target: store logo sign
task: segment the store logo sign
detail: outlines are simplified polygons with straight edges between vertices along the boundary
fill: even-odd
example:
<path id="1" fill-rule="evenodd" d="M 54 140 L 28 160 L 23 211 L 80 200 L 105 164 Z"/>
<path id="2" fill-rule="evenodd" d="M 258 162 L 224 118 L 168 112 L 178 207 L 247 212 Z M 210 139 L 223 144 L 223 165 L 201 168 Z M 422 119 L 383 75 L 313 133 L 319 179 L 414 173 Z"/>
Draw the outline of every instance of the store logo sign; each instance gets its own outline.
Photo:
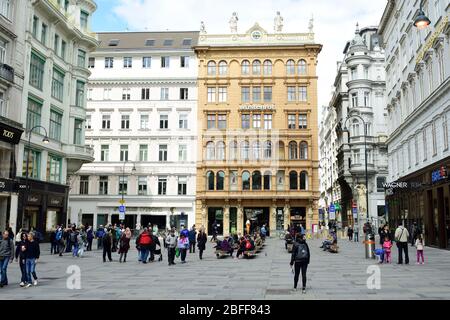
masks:
<path id="1" fill-rule="evenodd" d="M 443 180 L 447 179 L 447 171 L 446 167 L 443 166 L 438 170 L 433 171 L 432 174 L 432 183 L 436 183 Z"/>

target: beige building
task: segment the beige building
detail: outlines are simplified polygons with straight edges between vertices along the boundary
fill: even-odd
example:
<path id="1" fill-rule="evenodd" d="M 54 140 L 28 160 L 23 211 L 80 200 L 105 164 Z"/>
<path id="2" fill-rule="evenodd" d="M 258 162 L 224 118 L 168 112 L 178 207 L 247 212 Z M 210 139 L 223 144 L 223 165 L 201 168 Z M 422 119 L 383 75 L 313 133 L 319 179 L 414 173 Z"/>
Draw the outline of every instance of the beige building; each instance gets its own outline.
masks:
<path id="1" fill-rule="evenodd" d="M 236 20 L 230 22 L 231 34 L 207 35 L 203 25 L 196 50 L 199 64 L 198 97 L 199 101 L 198 114 L 199 142 L 197 165 L 196 224 L 205 226 L 210 234 L 215 220 L 219 227 L 219 234 L 242 233 L 249 221 L 252 230 L 265 223 L 271 232 L 284 229 L 291 223 L 301 224 L 308 230 L 313 230 L 318 221 L 319 180 L 318 175 L 318 147 L 317 80 L 316 72 L 317 58 L 322 46 L 315 43 L 311 20 L 308 33 L 289 34 L 282 32 L 282 25 L 275 20 L 275 33 L 271 34 L 256 24 L 245 33 L 238 33 Z"/>

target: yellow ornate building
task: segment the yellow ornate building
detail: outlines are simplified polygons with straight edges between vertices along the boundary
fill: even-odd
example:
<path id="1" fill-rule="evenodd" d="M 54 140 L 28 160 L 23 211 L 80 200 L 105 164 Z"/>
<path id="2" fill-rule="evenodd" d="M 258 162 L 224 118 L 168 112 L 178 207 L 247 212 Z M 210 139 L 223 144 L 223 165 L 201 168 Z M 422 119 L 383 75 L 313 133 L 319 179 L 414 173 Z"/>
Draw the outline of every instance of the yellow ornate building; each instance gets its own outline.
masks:
<path id="1" fill-rule="evenodd" d="M 309 231 L 318 223 L 317 201 L 319 197 L 318 161 L 317 78 L 316 74 L 317 58 L 322 46 L 315 43 L 311 25 L 309 33 L 292 34 L 282 33 L 279 26 L 274 34 L 269 34 L 257 24 L 243 34 L 237 33 L 236 25 L 231 34 L 211 35 L 202 30 L 196 50 L 199 61 L 198 100 L 198 117 L 199 139 L 197 170 L 196 226 L 204 225 L 210 234 L 215 220 L 219 226 L 219 233 L 243 233 L 248 220 L 252 228 L 266 224 L 271 232 L 284 229 L 291 223 L 301 223 Z"/>

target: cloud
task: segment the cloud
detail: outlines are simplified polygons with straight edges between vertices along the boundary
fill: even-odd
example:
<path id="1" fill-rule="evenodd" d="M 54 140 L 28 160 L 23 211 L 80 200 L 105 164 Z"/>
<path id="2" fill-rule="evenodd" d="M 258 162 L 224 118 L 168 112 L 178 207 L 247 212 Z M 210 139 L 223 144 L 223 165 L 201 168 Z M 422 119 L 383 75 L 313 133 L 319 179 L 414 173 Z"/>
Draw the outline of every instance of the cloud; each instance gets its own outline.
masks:
<path id="1" fill-rule="evenodd" d="M 316 42 L 323 44 L 323 50 L 319 57 L 318 71 L 319 81 L 319 106 L 328 104 L 331 96 L 332 86 L 336 73 L 336 62 L 343 58 L 343 50 L 347 41 L 353 38 L 357 21 L 361 27 L 370 26 L 377 26 L 381 18 L 386 2 L 377 0 L 233 0 L 117 0 L 117 4 L 112 9 L 116 16 L 127 23 L 129 30 L 146 30 L 157 31 L 170 30 L 174 31 L 183 30 L 199 30 L 200 22 L 204 20 L 208 33 L 229 33 L 228 21 L 233 11 L 237 11 L 239 17 L 238 30 L 243 33 L 257 22 L 268 31 L 273 31 L 273 21 L 276 11 L 280 11 L 285 23 L 284 32 L 306 32 L 311 15 L 314 14 L 314 28 L 316 35 Z"/>

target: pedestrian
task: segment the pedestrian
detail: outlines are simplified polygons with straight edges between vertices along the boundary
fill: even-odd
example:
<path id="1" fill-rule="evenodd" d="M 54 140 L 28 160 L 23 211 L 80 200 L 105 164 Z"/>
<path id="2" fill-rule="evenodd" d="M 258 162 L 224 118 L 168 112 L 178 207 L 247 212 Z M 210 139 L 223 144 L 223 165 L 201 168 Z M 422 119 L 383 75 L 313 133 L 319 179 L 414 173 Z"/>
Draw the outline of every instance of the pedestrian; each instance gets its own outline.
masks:
<path id="1" fill-rule="evenodd" d="M 165 242 L 167 244 L 168 254 L 168 264 L 169 266 L 177 264 L 174 261 L 175 257 L 175 253 L 177 245 L 177 236 L 175 235 L 175 231 L 173 227 L 170 231 L 169 235 L 166 237 Z"/>
<path id="2" fill-rule="evenodd" d="M 130 247 L 130 242 L 132 235 L 131 230 L 128 228 L 126 228 L 124 233 L 122 233 L 119 243 L 119 252 L 118 252 L 120 255 L 119 262 L 122 263 L 122 258 L 123 260 L 123 262 L 126 263 L 127 254 Z"/>
<path id="3" fill-rule="evenodd" d="M 27 288 L 32 285 L 37 286 L 38 282 L 37 280 L 38 278 L 36 274 L 36 264 L 39 259 L 40 255 L 40 249 L 39 242 L 34 239 L 34 235 L 31 231 L 28 235 L 28 241 L 25 247 L 25 258 L 26 256 L 25 263 L 26 267 L 27 281 L 25 287 Z M 32 276 L 34 280 L 32 283 Z"/>
<path id="4" fill-rule="evenodd" d="M 190 243 L 189 249 L 189 253 L 195 253 L 196 239 L 197 234 L 196 232 L 196 228 L 194 224 L 189 232 L 189 245 Z"/>
<path id="5" fill-rule="evenodd" d="M 94 234 L 92 226 L 87 225 L 86 233 L 87 241 L 87 247 L 86 251 L 92 251 L 92 243 L 94 238 Z"/>
<path id="6" fill-rule="evenodd" d="M 109 263 L 110 262 L 112 262 L 111 252 L 112 246 L 112 239 L 111 230 L 109 227 L 104 233 L 102 238 L 103 256 L 103 262 L 106 262 L 106 256 L 108 256 Z"/>
<path id="7" fill-rule="evenodd" d="M 66 245 L 65 252 L 67 253 L 71 253 L 72 251 L 72 245 L 73 245 L 71 241 L 71 235 L 74 231 L 73 227 L 71 227 L 69 226 L 66 231 L 65 235 Z"/>
<path id="8" fill-rule="evenodd" d="M 385 255 L 385 263 L 390 263 L 392 262 L 391 253 L 391 249 L 393 245 L 392 244 L 391 240 L 386 236 L 383 243 L 383 247 Z"/>
<path id="9" fill-rule="evenodd" d="M 64 232 L 65 232 L 62 225 L 60 226 L 59 226 L 56 232 L 55 239 L 55 240 L 57 243 L 57 251 L 61 257 L 65 249 Z"/>
<path id="10" fill-rule="evenodd" d="M 351 225 L 348 227 L 347 234 L 349 241 L 352 241 L 353 237 L 353 228 Z"/>
<path id="11" fill-rule="evenodd" d="M 395 232 L 395 239 L 398 249 L 398 264 L 403 264 L 403 252 L 405 255 L 405 264 L 409 264 L 408 247 L 409 232 L 408 231 L 402 224 L 402 222 L 400 222 L 398 227 Z"/>
<path id="12" fill-rule="evenodd" d="M 203 227 L 201 227 L 197 237 L 197 244 L 199 251 L 199 256 L 200 260 L 202 260 L 203 254 L 206 248 L 207 238 L 207 236 Z"/>
<path id="13" fill-rule="evenodd" d="M 150 257 L 149 261 L 152 262 L 154 261 L 155 257 L 155 252 L 157 248 L 157 246 L 161 247 L 161 245 L 158 236 L 153 232 L 154 228 L 154 226 L 152 230 L 149 230 L 150 235 L 152 239 L 149 249 L 150 253 Z M 160 259 L 161 262 L 162 259 Z M 161 258 L 161 254 L 160 257 Z"/>
<path id="14" fill-rule="evenodd" d="M 51 249 L 50 251 L 51 255 L 56 254 L 57 252 L 57 247 L 56 234 L 57 230 L 54 228 L 53 228 L 50 234 L 50 241 Z"/>
<path id="15" fill-rule="evenodd" d="M 0 241 L 0 287 L 8 285 L 7 270 L 8 265 L 10 261 L 12 262 L 14 258 L 14 240 L 11 239 L 8 231 L 4 231 L 2 235 L 2 239 Z"/>
<path id="16" fill-rule="evenodd" d="M 15 253 L 16 263 L 18 260 L 21 273 L 21 278 L 20 287 L 24 287 L 25 286 L 27 282 L 26 261 L 26 254 L 25 252 L 28 240 L 27 233 L 24 232 L 20 234 L 20 241 L 16 241 L 16 248 Z"/>
<path id="17" fill-rule="evenodd" d="M 148 228 L 144 228 L 144 231 L 140 234 L 136 240 L 136 244 L 139 246 L 140 254 L 140 261 L 146 265 L 147 261 L 149 255 L 150 247 L 152 244 L 153 240 L 149 231 L 148 232 Z"/>
<path id="18" fill-rule="evenodd" d="M 421 228 L 418 226 L 416 222 L 414 222 L 412 232 L 411 246 L 415 246 L 416 240 L 417 240 L 420 235 L 421 237 L 422 232 Z"/>
<path id="19" fill-rule="evenodd" d="M 14 233 L 10 225 L 7 229 L 7 230 L 9 234 L 9 238 L 14 241 Z"/>
<path id="20" fill-rule="evenodd" d="M 178 245 L 177 246 L 180 251 L 180 255 L 181 261 L 182 264 L 186 263 L 186 259 L 187 251 L 189 248 L 189 241 L 188 237 L 186 237 L 184 233 L 181 233 L 178 241 Z"/>
<path id="21" fill-rule="evenodd" d="M 389 227 L 386 223 L 382 228 L 379 234 L 380 238 L 380 243 L 382 246 L 384 242 L 386 237 L 392 242 L 392 238 L 389 229 Z"/>
<path id="22" fill-rule="evenodd" d="M 72 231 L 70 235 L 70 240 L 72 247 L 72 255 L 73 257 L 77 257 L 78 255 L 79 244 L 78 240 L 79 230 L 76 229 Z"/>
<path id="23" fill-rule="evenodd" d="M 105 232 L 103 225 L 100 225 L 95 234 L 95 236 L 97 240 L 97 248 L 98 250 L 102 249 L 102 242 L 103 236 Z"/>
<path id="24" fill-rule="evenodd" d="M 310 262 L 310 251 L 304 235 L 300 234 L 296 236 L 296 242 L 294 243 L 294 247 L 292 252 L 290 265 L 293 269 L 294 275 L 294 291 L 297 291 L 297 286 L 299 278 L 300 272 L 301 270 L 302 276 L 302 293 L 305 294 L 306 292 L 306 283 L 307 279 L 306 274 L 308 265 Z"/>
<path id="25" fill-rule="evenodd" d="M 359 242 L 359 228 L 357 227 L 355 227 L 353 231 L 353 241 L 355 242 Z"/>
<path id="26" fill-rule="evenodd" d="M 424 263 L 424 242 L 422 236 L 423 235 L 418 235 L 416 240 L 415 243 L 416 248 L 417 252 L 416 254 L 417 256 L 417 264 L 425 264 Z M 421 258 L 422 262 L 420 263 L 420 260 Z"/>
<path id="27" fill-rule="evenodd" d="M 87 235 L 84 229 L 84 227 L 83 226 L 77 236 L 78 250 L 77 255 L 78 257 L 82 257 L 83 256 L 85 247 L 87 243 Z"/>
<path id="28" fill-rule="evenodd" d="M 114 224 L 111 230 L 112 242 L 112 252 L 116 252 L 117 250 L 118 239 L 116 229 L 116 224 Z"/>

